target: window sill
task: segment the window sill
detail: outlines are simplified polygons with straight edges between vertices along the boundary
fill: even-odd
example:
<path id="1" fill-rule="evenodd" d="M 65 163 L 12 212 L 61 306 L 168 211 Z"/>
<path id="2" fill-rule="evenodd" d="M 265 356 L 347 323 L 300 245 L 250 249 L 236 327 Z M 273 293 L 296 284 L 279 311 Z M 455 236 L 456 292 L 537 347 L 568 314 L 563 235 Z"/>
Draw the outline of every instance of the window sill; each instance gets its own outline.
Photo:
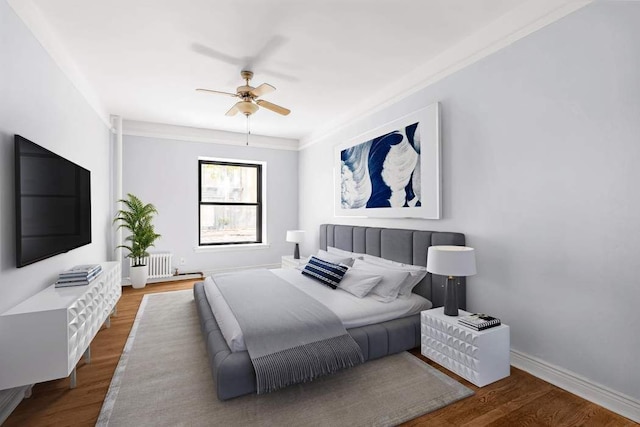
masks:
<path id="1" fill-rule="evenodd" d="M 198 246 L 194 247 L 194 253 L 209 252 L 228 252 L 237 251 L 258 250 L 262 250 L 270 248 L 270 244 L 266 243 L 253 243 L 249 244 L 235 244 L 225 245 L 203 246 Z"/>

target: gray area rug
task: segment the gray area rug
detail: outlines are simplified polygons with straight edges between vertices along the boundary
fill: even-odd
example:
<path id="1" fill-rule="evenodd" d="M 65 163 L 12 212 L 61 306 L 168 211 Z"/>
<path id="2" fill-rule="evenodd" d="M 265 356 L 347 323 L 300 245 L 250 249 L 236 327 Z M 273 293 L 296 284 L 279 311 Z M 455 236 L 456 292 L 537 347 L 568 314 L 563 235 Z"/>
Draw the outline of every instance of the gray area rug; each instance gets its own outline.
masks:
<path id="1" fill-rule="evenodd" d="M 270 394 L 245 396 L 221 403 L 216 396 L 195 306 L 191 290 L 146 295 L 142 302 L 97 422 L 97 426 L 181 426 L 233 426 L 388 426 L 395 425 L 440 408 L 473 394 L 471 390 L 406 352 L 376 360 L 313 382 L 290 387 Z"/>

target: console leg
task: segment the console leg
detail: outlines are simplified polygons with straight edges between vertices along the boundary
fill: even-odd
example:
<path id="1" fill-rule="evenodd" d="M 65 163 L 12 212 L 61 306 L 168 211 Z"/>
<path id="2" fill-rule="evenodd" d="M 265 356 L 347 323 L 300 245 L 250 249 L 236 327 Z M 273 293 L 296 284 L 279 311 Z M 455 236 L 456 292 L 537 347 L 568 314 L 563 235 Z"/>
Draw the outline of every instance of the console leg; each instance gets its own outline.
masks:
<path id="1" fill-rule="evenodd" d="M 75 366 L 70 376 L 70 389 L 75 389 L 77 384 L 76 379 L 77 381 L 76 373 L 76 369 Z"/>

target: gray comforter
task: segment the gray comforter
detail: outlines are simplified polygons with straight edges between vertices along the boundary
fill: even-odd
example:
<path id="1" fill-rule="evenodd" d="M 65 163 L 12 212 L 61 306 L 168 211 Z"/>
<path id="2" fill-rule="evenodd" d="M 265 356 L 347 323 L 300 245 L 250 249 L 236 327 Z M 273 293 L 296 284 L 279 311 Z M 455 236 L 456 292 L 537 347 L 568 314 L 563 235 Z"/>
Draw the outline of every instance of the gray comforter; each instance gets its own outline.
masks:
<path id="1" fill-rule="evenodd" d="M 269 392 L 293 384 L 307 381 L 364 362 L 360 348 L 343 326 L 339 318 L 322 304 L 267 270 L 248 270 L 250 271 L 218 274 L 212 277 L 241 327 L 246 345 L 256 373 L 258 393 Z"/>

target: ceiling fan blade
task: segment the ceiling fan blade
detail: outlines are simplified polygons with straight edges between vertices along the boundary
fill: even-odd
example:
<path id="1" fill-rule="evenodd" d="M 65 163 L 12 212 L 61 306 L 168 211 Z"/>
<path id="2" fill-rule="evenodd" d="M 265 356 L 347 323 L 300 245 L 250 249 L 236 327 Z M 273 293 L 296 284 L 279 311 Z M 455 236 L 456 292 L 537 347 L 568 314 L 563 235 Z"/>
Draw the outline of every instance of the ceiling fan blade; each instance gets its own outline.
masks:
<path id="1" fill-rule="evenodd" d="M 213 49 L 207 46 L 197 43 L 192 43 L 191 47 L 193 51 L 203 55 L 233 65 L 239 65 L 245 62 L 245 58 L 239 58 L 231 56 Z"/>
<path id="2" fill-rule="evenodd" d="M 232 116 L 236 115 L 239 111 L 238 106 L 241 102 L 238 102 L 229 110 L 224 114 L 227 116 Z"/>
<path id="3" fill-rule="evenodd" d="M 246 57 L 245 69 L 252 69 L 259 68 L 259 64 L 261 64 L 267 59 L 272 56 L 274 52 L 287 42 L 287 39 L 279 35 L 275 35 L 269 39 L 258 53 L 252 57 Z M 260 16 L 263 20 L 268 19 L 264 16 Z"/>
<path id="4" fill-rule="evenodd" d="M 264 100 L 257 100 L 256 103 L 260 106 L 277 113 L 283 115 L 287 115 L 292 111 L 290 110 L 285 108 L 269 102 Z"/>
<path id="5" fill-rule="evenodd" d="M 255 97 L 259 97 L 272 92 L 276 90 L 276 88 L 270 84 L 264 83 L 251 90 L 249 93 Z"/>
<path id="6" fill-rule="evenodd" d="M 234 97 L 238 97 L 238 95 L 234 93 L 232 93 L 221 91 L 205 89 L 201 88 L 197 88 L 196 91 L 212 93 L 217 94 L 225 95 Z"/>

